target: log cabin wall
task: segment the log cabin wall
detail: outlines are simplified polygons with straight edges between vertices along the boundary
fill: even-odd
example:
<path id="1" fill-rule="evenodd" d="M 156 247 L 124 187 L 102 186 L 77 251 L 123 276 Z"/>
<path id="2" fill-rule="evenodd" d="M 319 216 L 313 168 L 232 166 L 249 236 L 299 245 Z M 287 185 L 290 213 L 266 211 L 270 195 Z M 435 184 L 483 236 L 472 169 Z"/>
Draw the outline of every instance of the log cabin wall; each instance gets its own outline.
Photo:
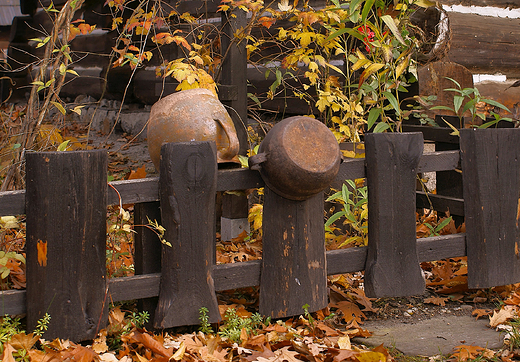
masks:
<path id="1" fill-rule="evenodd" d="M 451 30 L 451 44 L 450 49 L 443 61 L 450 61 L 463 65 L 475 75 L 482 74 L 494 75 L 499 74 L 504 75 L 500 79 L 479 81 L 479 77 L 475 77 L 475 86 L 484 97 L 499 101 L 513 111 L 513 118 L 520 119 L 520 88 L 506 88 L 514 83 L 520 76 L 520 2 L 509 0 L 441 0 L 440 2 L 447 11 Z"/>

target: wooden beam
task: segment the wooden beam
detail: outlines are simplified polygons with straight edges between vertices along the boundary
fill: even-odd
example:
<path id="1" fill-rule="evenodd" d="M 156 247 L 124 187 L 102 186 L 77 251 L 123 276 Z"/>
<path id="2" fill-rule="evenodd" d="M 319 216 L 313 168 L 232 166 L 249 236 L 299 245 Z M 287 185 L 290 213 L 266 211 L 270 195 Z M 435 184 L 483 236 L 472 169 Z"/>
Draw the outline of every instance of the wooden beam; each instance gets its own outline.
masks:
<path id="1" fill-rule="evenodd" d="M 517 59 L 520 52 L 520 19 L 511 19 L 452 12 L 448 13 L 452 35 L 451 48 L 444 61 L 448 60 L 463 65 L 474 73 L 489 73 L 493 74 L 499 72 L 510 77 L 520 78 L 520 64 Z"/>
<path id="2" fill-rule="evenodd" d="M 453 5 L 474 6 L 485 7 L 487 6 L 505 8 L 509 7 L 510 8 L 520 8 L 520 3 L 515 0 L 439 0 L 439 3 L 443 5 Z"/>

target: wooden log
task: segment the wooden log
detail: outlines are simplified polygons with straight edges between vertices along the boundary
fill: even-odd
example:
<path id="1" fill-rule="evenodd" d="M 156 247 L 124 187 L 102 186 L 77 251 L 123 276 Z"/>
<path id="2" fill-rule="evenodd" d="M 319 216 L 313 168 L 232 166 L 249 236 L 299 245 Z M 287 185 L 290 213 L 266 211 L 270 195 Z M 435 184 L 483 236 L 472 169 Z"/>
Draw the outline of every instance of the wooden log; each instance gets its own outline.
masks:
<path id="1" fill-rule="evenodd" d="M 404 296 L 416 295 L 424 292 L 425 284 L 418 261 L 417 253 L 415 214 L 416 202 L 415 183 L 418 164 L 423 151 L 423 140 L 422 133 L 380 133 L 378 134 L 367 134 L 365 140 L 365 150 L 367 166 L 368 204 L 369 211 L 368 230 L 369 237 L 368 251 L 365 269 L 365 289 L 366 295 L 371 297 Z"/>
<path id="2" fill-rule="evenodd" d="M 164 144 L 161 150 L 160 180 L 161 218 L 163 226 L 166 230 L 165 238 L 172 246 L 162 245 L 162 262 L 161 287 L 154 325 L 157 328 L 168 328 L 176 326 L 194 325 L 199 323 L 199 311 L 203 306 L 209 310 L 209 323 L 215 323 L 221 321 L 215 293 L 212 271 L 215 249 L 215 236 L 214 232 L 217 167 L 216 154 L 216 146 L 214 142 L 183 142 Z"/>
<path id="3" fill-rule="evenodd" d="M 520 27 L 517 19 L 502 18 L 469 14 L 450 12 L 449 17 L 452 34 L 451 46 L 446 59 L 460 64 L 466 67 L 473 73 L 487 73 L 494 74 L 498 72 L 505 75 L 509 78 L 520 78 L 520 65 L 518 61 L 518 55 L 520 51 Z"/>
<path id="4" fill-rule="evenodd" d="M 151 230 L 146 227 L 138 225 L 147 225 L 149 221 L 161 223 L 160 202 L 149 202 L 145 203 L 139 203 L 134 205 L 134 224 L 138 227 L 134 236 L 134 256 L 135 274 L 138 275 L 157 273 L 161 273 L 161 243 L 159 237 Z M 139 310 L 148 312 L 150 316 L 149 323 L 146 327 L 151 328 L 154 319 L 158 301 L 158 297 L 153 297 L 139 300 L 138 305 Z"/>
<path id="5" fill-rule="evenodd" d="M 520 8 L 520 2 L 513 0 L 440 0 L 439 3 L 443 5 L 453 5 L 476 6 L 483 7 L 488 6 L 506 8 Z"/>
<path id="6" fill-rule="evenodd" d="M 302 307 L 307 303 L 309 312 L 314 312 L 327 306 L 327 300 L 326 264 L 324 242 L 324 222 L 323 217 L 324 197 L 322 192 L 306 200 L 296 201 L 286 199 L 278 195 L 266 186 L 264 200 L 263 225 L 263 250 L 259 308 L 261 314 L 275 318 L 280 318 L 302 314 Z"/>
<path id="7" fill-rule="evenodd" d="M 466 129 L 460 131 L 461 139 L 462 165 L 465 201 L 466 233 L 468 261 L 468 287 L 473 288 L 484 288 L 520 282 L 520 264 L 518 252 L 519 248 L 516 234 L 518 226 L 517 219 L 520 172 L 519 156 L 520 129 L 496 129 L 476 130 Z"/>
<path id="8" fill-rule="evenodd" d="M 44 334 L 45 339 L 64 338 L 76 341 L 93 339 L 106 324 L 109 300 L 107 299 L 105 250 L 106 236 L 106 190 L 107 154 L 105 150 L 92 151 L 27 153 L 26 158 L 26 186 L 27 258 L 27 320 L 28 330 L 32 330 L 45 313 L 49 313 L 52 319 L 48 329 Z"/>

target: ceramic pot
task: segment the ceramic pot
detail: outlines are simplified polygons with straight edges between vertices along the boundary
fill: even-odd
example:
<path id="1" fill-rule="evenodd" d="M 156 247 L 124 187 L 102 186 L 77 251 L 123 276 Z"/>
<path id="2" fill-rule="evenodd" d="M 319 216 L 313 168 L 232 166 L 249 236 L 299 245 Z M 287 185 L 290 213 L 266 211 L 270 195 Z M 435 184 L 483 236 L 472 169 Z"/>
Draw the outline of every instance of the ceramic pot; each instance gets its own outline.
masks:
<path id="1" fill-rule="evenodd" d="M 233 122 L 226 110 L 217 98 L 207 89 L 197 88 L 174 93 L 163 98 L 155 103 L 152 107 L 147 128 L 148 150 L 155 167 L 159 171 L 161 145 L 165 143 L 176 142 L 207 141 L 215 141 L 217 149 L 217 162 L 238 162 L 237 158 L 239 147 L 239 143 Z"/>
<path id="2" fill-rule="evenodd" d="M 341 160 L 340 148 L 332 132 L 322 123 L 310 117 L 296 116 L 285 119 L 274 126 L 268 133 L 259 148 L 259 153 L 249 159 L 249 168 L 259 170 L 265 182 L 274 192 L 283 197 L 294 200 L 302 200 L 318 193 L 330 185 L 338 173 Z"/>

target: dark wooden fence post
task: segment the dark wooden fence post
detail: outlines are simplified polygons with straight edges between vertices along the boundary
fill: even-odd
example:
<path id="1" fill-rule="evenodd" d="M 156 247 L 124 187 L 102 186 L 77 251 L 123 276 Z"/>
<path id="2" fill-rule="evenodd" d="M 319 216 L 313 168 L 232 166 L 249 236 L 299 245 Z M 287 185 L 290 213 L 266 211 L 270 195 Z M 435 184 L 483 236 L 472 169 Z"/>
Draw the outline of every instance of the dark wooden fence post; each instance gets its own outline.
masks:
<path id="1" fill-rule="evenodd" d="M 261 314 L 275 318 L 281 318 L 289 316 L 302 314 L 304 305 L 309 304 L 309 313 L 326 307 L 328 303 L 324 238 L 324 195 L 320 193 L 304 201 L 294 201 L 283 198 L 275 193 L 266 185 L 265 189 L 263 219 L 263 250 L 259 310 Z"/>
<path id="2" fill-rule="evenodd" d="M 517 218 L 520 175 L 520 129 L 494 129 L 478 130 L 466 129 L 460 131 L 463 184 L 466 224 L 466 242 L 468 261 L 468 287 L 473 288 L 484 288 L 520 282 L 520 260 L 517 234 L 518 222 Z"/>
<path id="3" fill-rule="evenodd" d="M 139 227 L 134 238 L 134 253 L 135 275 L 157 273 L 161 272 L 161 243 L 157 235 L 151 230 L 145 227 Z M 134 225 L 147 225 L 149 220 L 153 222 L 156 221 L 161 224 L 160 204 L 157 200 L 156 202 L 139 203 L 134 205 Z M 146 327 L 148 328 L 152 327 L 158 300 L 157 296 L 152 298 L 140 299 L 138 302 L 138 309 L 142 311 L 147 311 L 150 315 L 150 320 Z"/>
<path id="4" fill-rule="evenodd" d="M 160 328 L 199 324 L 199 308 L 206 307 L 209 311 L 210 323 L 221 321 L 216 298 L 212 273 L 215 249 L 215 235 L 214 231 L 217 172 L 216 147 L 214 142 L 167 143 L 162 146 L 159 184 L 160 192 L 162 223 L 166 230 L 165 238 L 172 246 L 162 245 L 162 261 L 161 286 L 154 326 Z"/>
<path id="5" fill-rule="evenodd" d="M 27 318 L 28 331 L 36 326 L 38 320 L 46 313 L 50 313 L 51 321 L 44 335 L 46 339 L 62 338 L 78 341 L 94 338 L 99 330 L 106 326 L 109 301 L 107 297 L 106 278 L 106 225 L 107 153 L 103 150 L 92 151 L 27 153 L 26 158 L 26 204 L 27 238 Z"/>
<path id="6" fill-rule="evenodd" d="M 225 100 L 221 101 L 226 105 L 230 107 L 229 113 L 234 122 L 240 145 L 239 153 L 245 155 L 248 148 L 247 122 L 247 58 L 246 43 L 245 39 L 237 40 L 236 33 L 247 26 L 247 15 L 242 9 L 237 9 L 231 12 L 222 12 L 221 18 L 223 34 L 221 38 L 223 60 L 220 83 L 222 85 L 220 90 L 222 94 L 226 94 Z"/>
<path id="7" fill-rule="evenodd" d="M 425 283 L 421 272 L 416 249 L 416 226 L 415 222 L 416 202 L 415 183 L 418 164 L 423 151 L 423 138 L 422 133 L 380 133 L 378 134 L 367 134 L 365 140 L 365 150 L 367 173 L 369 218 L 368 223 L 368 251 L 365 268 L 365 291 L 367 296 L 371 297 L 410 296 L 424 293 Z"/>

